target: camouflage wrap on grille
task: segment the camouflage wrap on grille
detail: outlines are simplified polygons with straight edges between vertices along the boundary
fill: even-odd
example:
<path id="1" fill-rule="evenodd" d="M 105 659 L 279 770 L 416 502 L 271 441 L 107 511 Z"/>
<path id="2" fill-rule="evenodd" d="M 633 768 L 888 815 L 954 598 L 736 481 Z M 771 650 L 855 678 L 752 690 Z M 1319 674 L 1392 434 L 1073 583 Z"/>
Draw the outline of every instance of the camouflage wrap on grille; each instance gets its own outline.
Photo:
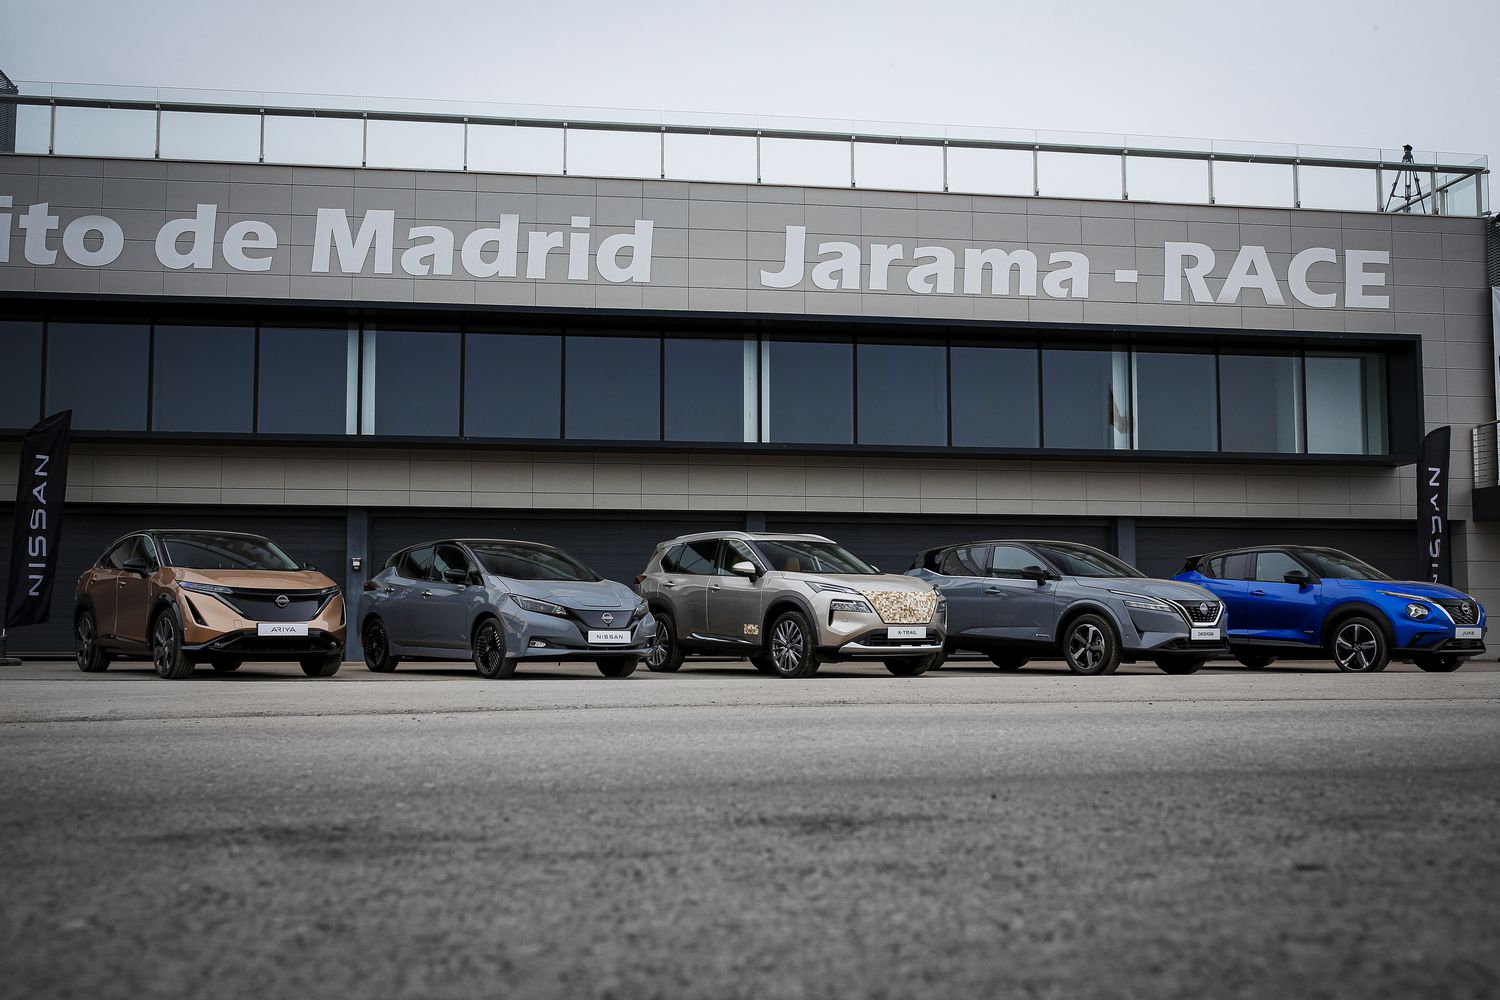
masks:
<path id="1" fill-rule="evenodd" d="M 925 624 L 931 621 L 937 605 L 937 594 L 933 591 L 924 592 L 902 591 L 875 591 L 861 590 L 861 594 L 865 597 L 884 622 L 888 624 Z"/>

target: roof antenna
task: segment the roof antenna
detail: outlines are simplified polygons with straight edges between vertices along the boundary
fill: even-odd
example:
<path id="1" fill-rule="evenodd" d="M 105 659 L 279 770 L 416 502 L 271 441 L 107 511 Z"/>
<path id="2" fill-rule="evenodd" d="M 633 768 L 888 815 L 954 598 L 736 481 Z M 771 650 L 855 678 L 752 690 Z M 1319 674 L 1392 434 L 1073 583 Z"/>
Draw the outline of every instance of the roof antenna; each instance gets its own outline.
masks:
<path id="1" fill-rule="evenodd" d="M 1430 214 L 1426 199 L 1431 195 L 1423 195 L 1420 178 L 1416 172 L 1412 146 L 1406 143 L 1403 147 L 1404 153 L 1385 206 L 1384 212 L 1393 212 L 1392 205 L 1396 200 L 1396 189 L 1398 185 L 1404 186 L 1401 202 L 1393 211 L 1411 213 L 1413 205 L 1419 205 L 1423 214 Z M 1416 198 L 1412 197 L 1414 187 Z"/>

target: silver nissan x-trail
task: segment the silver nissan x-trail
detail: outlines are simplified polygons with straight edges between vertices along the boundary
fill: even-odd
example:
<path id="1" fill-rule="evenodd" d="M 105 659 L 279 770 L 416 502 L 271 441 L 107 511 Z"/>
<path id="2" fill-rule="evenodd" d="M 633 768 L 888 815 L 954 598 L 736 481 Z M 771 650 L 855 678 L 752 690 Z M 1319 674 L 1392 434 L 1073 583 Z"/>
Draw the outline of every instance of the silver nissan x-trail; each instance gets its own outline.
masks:
<path id="1" fill-rule="evenodd" d="M 909 576 L 884 574 L 826 537 L 814 535 L 770 534 L 729 531 L 681 536 L 658 546 L 638 581 L 658 626 L 645 663 L 652 671 L 676 671 L 687 654 L 745 657 L 761 672 L 787 677 L 805 677 L 829 660 L 877 659 L 896 676 L 916 676 L 929 669 L 943 649 L 945 610 L 942 597 L 927 583 Z"/>

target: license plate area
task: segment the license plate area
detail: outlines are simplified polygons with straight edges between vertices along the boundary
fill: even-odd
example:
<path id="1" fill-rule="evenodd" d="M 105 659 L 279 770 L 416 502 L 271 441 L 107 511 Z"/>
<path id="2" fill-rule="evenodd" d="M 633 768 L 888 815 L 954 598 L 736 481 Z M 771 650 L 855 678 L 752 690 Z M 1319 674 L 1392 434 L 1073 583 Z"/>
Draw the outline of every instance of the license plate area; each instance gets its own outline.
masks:
<path id="1" fill-rule="evenodd" d="M 628 645 L 631 640 L 631 633 L 626 630 L 589 630 L 587 638 L 590 645 Z"/>
<path id="2" fill-rule="evenodd" d="M 887 639 L 918 640 L 926 639 L 926 628 L 922 626 L 890 626 L 887 630 Z"/>
<path id="3" fill-rule="evenodd" d="M 1221 631 L 1217 628 L 1211 628 L 1193 627 L 1191 630 L 1191 641 L 1219 641 L 1221 638 Z"/>
<path id="4" fill-rule="evenodd" d="M 1477 626 L 1460 626 L 1455 628 L 1455 638 L 1462 639 L 1478 639 L 1482 638 L 1482 628 Z"/>
<path id="5" fill-rule="evenodd" d="M 261 637 L 308 637 L 308 623 L 274 623 L 262 622 L 257 624 L 257 635 Z"/>

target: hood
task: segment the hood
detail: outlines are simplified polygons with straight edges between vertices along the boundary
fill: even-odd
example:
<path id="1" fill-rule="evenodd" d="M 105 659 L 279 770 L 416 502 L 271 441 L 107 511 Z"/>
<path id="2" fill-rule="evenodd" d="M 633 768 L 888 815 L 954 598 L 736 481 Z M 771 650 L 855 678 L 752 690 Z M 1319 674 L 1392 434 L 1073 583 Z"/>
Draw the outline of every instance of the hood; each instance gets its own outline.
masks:
<path id="1" fill-rule="evenodd" d="M 234 570 L 171 568 L 171 572 L 176 580 L 214 584 L 242 589 L 273 590 L 320 590 L 335 586 L 334 581 L 321 572 L 304 570 L 289 571 L 269 570 Z"/>
<path id="2" fill-rule="evenodd" d="M 832 574 L 810 573 L 787 573 L 783 575 L 791 579 L 841 586 L 865 594 L 876 592 L 927 593 L 933 590 L 932 586 L 926 581 L 916 577 L 896 574 Z"/>
<path id="3" fill-rule="evenodd" d="M 633 609 L 639 600 L 636 594 L 622 584 L 607 579 L 593 582 L 569 581 L 525 581 L 506 578 L 503 585 L 512 592 L 572 608 L 585 609 Z"/>
<path id="4" fill-rule="evenodd" d="M 1423 581 L 1379 581 L 1328 579 L 1323 583 L 1337 585 L 1341 589 L 1360 592 L 1383 591 L 1398 593 L 1431 600 L 1467 600 L 1479 604 L 1472 596 L 1449 586 Z"/>
<path id="5" fill-rule="evenodd" d="M 1220 601 L 1218 597 L 1203 587 L 1181 581 L 1136 577 L 1108 578 L 1076 577 L 1071 581 L 1085 588 L 1133 593 L 1170 601 Z"/>

